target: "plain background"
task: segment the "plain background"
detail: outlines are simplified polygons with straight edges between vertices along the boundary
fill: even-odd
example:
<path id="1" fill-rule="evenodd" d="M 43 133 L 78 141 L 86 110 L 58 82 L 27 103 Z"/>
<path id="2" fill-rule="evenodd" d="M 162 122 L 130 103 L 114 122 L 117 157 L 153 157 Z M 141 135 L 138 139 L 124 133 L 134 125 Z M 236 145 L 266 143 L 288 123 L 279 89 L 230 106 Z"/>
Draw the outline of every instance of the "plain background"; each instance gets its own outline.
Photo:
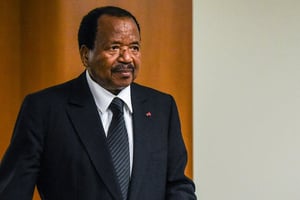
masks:
<path id="1" fill-rule="evenodd" d="M 194 44 L 193 98 L 194 104 L 194 176 L 197 186 L 199 200 L 300 200 L 300 194 L 300 60 L 300 0 L 194 0 L 193 14 Z"/>

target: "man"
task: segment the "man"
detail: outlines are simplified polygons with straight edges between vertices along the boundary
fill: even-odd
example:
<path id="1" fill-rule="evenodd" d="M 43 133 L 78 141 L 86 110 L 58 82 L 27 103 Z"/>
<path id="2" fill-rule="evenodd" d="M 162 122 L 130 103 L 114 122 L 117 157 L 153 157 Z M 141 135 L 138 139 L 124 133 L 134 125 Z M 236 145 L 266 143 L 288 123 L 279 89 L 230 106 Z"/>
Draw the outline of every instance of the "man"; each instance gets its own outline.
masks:
<path id="1" fill-rule="evenodd" d="M 126 200 L 189 200 L 196 199 L 194 192 L 194 183 L 184 175 L 187 157 L 181 133 L 177 109 L 174 99 L 170 95 L 133 83 L 138 74 L 140 66 L 140 27 L 134 16 L 127 11 L 116 7 L 101 7 L 93 10 L 84 17 L 79 28 L 78 37 L 81 59 L 86 69 L 79 77 L 66 83 L 29 95 L 25 99 L 19 114 L 10 145 L 2 161 L 0 168 L 0 200 L 24 200 L 31 199 L 35 184 L 37 185 L 41 198 L 45 200 Z"/>

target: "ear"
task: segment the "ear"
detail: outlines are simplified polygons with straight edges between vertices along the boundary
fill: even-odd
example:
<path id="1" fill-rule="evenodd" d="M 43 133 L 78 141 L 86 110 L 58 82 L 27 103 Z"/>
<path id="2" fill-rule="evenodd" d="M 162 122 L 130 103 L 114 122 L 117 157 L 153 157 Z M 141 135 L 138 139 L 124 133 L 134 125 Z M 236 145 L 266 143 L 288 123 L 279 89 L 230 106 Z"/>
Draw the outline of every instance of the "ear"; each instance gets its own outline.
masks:
<path id="1" fill-rule="evenodd" d="M 89 52 L 90 50 L 84 45 L 82 45 L 80 49 L 80 53 L 81 59 L 82 62 L 85 67 L 88 67 L 89 56 Z"/>

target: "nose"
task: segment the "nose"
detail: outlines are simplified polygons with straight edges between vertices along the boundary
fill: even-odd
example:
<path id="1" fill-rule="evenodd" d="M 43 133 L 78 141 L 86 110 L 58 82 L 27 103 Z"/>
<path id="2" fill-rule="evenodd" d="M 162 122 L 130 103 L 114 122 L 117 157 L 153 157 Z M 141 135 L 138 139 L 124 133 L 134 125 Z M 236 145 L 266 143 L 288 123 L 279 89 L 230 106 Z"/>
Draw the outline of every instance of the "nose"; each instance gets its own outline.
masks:
<path id="1" fill-rule="evenodd" d="M 120 51 L 119 58 L 118 56 L 118 61 L 124 63 L 131 63 L 132 61 L 132 55 L 129 48 L 122 48 Z"/>

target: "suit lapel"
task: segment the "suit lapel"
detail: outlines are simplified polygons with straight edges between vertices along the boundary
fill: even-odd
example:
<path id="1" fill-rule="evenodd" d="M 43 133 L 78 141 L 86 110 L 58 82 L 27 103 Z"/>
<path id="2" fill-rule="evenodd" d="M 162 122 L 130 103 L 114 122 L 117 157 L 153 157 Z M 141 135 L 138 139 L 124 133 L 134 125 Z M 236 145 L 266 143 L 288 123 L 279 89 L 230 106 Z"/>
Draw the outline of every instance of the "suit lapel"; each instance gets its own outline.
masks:
<path id="1" fill-rule="evenodd" d="M 131 90 L 132 90 L 131 94 L 132 98 L 133 110 L 133 122 L 134 144 L 134 149 L 133 168 L 130 187 L 130 193 L 129 199 L 138 199 L 138 195 L 139 189 L 142 184 L 143 178 L 146 172 L 147 166 L 149 163 L 149 150 L 147 144 L 148 139 L 151 135 L 150 130 L 151 130 L 149 120 L 149 116 L 147 117 L 146 113 L 150 111 L 149 109 L 148 102 L 146 96 L 143 91 L 138 88 L 136 84 L 132 84 Z"/>
<path id="2" fill-rule="evenodd" d="M 72 123 L 88 154 L 99 175 L 107 187 L 111 194 L 116 199 L 121 199 L 122 195 L 117 182 L 116 176 L 113 170 L 113 165 L 108 147 L 106 143 L 106 138 L 93 96 L 90 91 L 85 76 L 84 72 L 80 77 L 74 81 L 67 111 Z M 145 114 L 150 111 L 146 95 L 136 84 L 132 84 L 132 90 L 133 118 L 134 148 L 133 168 L 130 186 L 129 197 L 128 199 L 137 199 L 139 190 L 142 185 L 143 178 L 146 172 L 147 166 L 149 163 L 149 150 L 146 145 L 149 137 L 151 136 L 149 118 L 150 117 Z"/>
<path id="3" fill-rule="evenodd" d="M 109 151 L 106 142 L 106 138 L 99 115 L 93 98 L 86 81 L 85 72 L 79 78 L 75 80 L 72 90 L 69 102 L 68 113 L 71 120 L 86 150 L 90 157 L 91 161 L 95 167 L 99 175 L 105 184 L 112 195 L 117 199 L 121 199 L 121 192 L 117 183 L 115 174 L 113 170 L 113 166 Z"/>

